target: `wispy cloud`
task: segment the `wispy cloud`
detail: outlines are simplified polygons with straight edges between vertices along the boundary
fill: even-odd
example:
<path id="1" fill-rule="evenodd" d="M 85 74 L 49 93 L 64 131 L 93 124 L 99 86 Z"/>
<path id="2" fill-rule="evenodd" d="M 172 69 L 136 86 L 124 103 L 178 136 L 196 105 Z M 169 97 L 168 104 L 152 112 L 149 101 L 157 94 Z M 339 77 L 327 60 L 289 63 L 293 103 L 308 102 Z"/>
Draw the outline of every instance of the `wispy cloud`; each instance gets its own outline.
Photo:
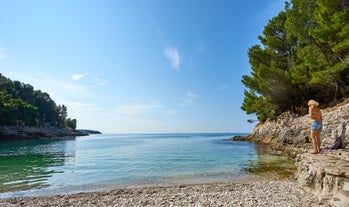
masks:
<path id="1" fill-rule="evenodd" d="M 184 107 L 184 106 L 188 106 L 192 104 L 195 100 L 199 98 L 199 96 L 194 93 L 190 91 L 187 91 L 184 96 L 182 100 L 178 105 Z"/>
<path id="2" fill-rule="evenodd" d="M 70 77 L 74 80 L 79 80 L 88 75 L 88 73 L 85 73 L 81 74 L 75 74 Z"/>
<path id="3" fill-rule="evenodd" d="M 0 60 L 2 60 L 6 59 L 6 56 L 4 48 L 0 48 Z"/>
<path id="4" fill-rule="evenodd" d="M 191 99 L 195 99 L 199 97 L 195 94 L 189 91 L 187 91 L 185 95 L 187 95 L 185 96 Z"/>
<path id="5" fill-rule="evenodd" d="M 88 97 L 90 94 L 87 87 L 81 84 L 69 81 L 58 79 L 56 79 L 52 77 L 44 76 L 40 76 L 42 77 L 35 77 L 31 79 L 32 80 L 27 82 L 32 83 L 36 86 L 36 88 L 44 91 L 50 94 L 54 100 L 58 103 L 62 103 L 63 104 L 67 102 L 67 100 L 75 99 L 77 96 L 81 98 L 82 97 Z"/>
<path id="6" fill-rule="evenodd" d="M 58 77 L 53 77 L 52 75 L 40 73 L 39 74 L 33 70 L 27 71 L 19 71 L 7 69 L 9 71 L 3 74 L 13 80 L 18 80 L 21 82 L 29 84 L 33 86 L 35 90 L 40 90 L 49 94 L 52 99 L 58 104 L 64 104 L 79 97 L 79 98 L 86 97 L 90 97 L 90 92 L 85 84 L 83 83 L 65 79 L 61 79 Z"/>
<path id="7" fill-rule="evenodd" d="M 58 104 L 65 104 L 72 101 L 77 99 L 81 100 L 86 97 L 90 97 L 93 93 L 91 88 L 103 87 L 108 81 L 106 80 L 88 75 L 86 79 L 87 73 L 83 74 L 76 74 L 64 79 L 47 74 L 41 73 L 39 74 L 33 70 L 25 71 L 19 71 L 8 69 L 7 68 L 7 72 L 0 71 L 6 76 L 14 80 L 18 80 L 24 83 L 29 84 L 33 86 L 35 90 L 40 90 L 48 93 L 53 100 Z M 77 79 L 73 81 L 73 76 Z M 80 77 L 80 81 L 76 81 L 79 79 Z"/>
<path id="8" fill-rule="evenodd" d="M 163 108 L 163 106 L 161 105 L 144 105 L 134 104 L 131 104 L 127 105 L 122 105 L 118 106 L 112 110 L 115 111 L 113 112 L 120 113 L 128 115 L 136 115 L 141 113 L 145 113 L 155 109 Z"/>
<path id="9" fill-rule="evenodd" d="M 70 103 L 66 103 L 69 107 L 69 109 L 71 109 L 79 111 L 97 111 L 99 110 L 99 106 L 98 108 L 97 104 L 86 103 L 80 102 L 72 102 Z"/>
<path id="10" fill-rule="evenodd" d="M 165 56 L 170 62 L 173 69 L 177 70 L 180 68 L 181 60 L 180 54 L 177 48 L 171 47 L 166 47 L 164 50 L 164 54 Z M 150 24 L 151 25 L 154 27 L 160 39 L 163 39 L 163 33 L 160 27 L 157 23 L 152 17 L 144 5 L 141 3 L 140 7 L 141 5 L 142 12 Z"/>
<path id="11" fill-rule="evenodd" d="M 141 4 L 142 13 L 143 13 L 150 24 L 151 25 L 156 29 L 156 33 L 157 32 L 159 37 L 162 38 L 163 36 L 163 34 L 160 28 L 156 22 L 152 17 L 148 11 L 145 7 L 142 2 L 140 2 Z"/>
<path id="12" fill-rule="evenodd" d="M 88 73 L 83 73 L 79 74 L 75 74 L 71 76 L 71 79 L 75 81 L 78 81 L 84 79 L 84 83 L 86 86 L 87 87 L 94 88 L 99 86 L 103 86 L 107 84 L 108 82 L 107 80 L 99 78 L 100 77 L 91 77 Z M 89 75 L 89 78 L 85 78 L 88 76 Z"/>
<path id="13" fill-rule="evenodd" d="M 166 47 L 168 48 L 165 48 L 164 54 L 166 58 L 170 61 L 172 67 L 177 70 L 179 69 L 181 62 L 181 60 L 179 52 L 177 48 L 170 47 Z"/>
<path id="14" fill-rule="evenodd" d="M 223 84 L 220 86 L 219 85 L 219 90 L 223 90 L 227 88 L 228 86 L 229 85 L 225 83 Z"/>
<path id="15" fill-rule="evenodd" d="M 91 87 L 103 86 L 107 84 L 108 82 L 108 80 L 103 79 L 96 77 L 94 78 L 93 79 L 93 83 L 94 81 L 95 85 Z"/>
<path id="16" fill-rule="evenodd" d="M 177 111 L 178 110 L 172 109 L 171 109 L 167 111 L 167 113 L 169 116 L 173 116 L 176 115 Z"/>

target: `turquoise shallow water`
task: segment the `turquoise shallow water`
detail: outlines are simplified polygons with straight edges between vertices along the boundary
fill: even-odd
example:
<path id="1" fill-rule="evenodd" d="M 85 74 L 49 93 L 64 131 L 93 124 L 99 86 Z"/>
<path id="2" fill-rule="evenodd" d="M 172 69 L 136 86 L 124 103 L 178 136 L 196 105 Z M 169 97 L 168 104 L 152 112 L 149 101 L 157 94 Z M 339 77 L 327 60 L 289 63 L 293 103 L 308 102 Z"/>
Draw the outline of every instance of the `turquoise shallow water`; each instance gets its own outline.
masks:
<path id="1" fill-rule="evenodd" d="M 244 142 L 227 140 L 233 136 L 243 134 L 230 134 L 215 133 L 213 134 L 152 134 L 108 135 L 93 135 L 85 137 L 41 139 L 10 141 L 2 141 L 0 148 L 0 198 L 30 195 L 55 194 L 97 190 L 134 185 L 154 185 L 177 183 L 190 183 L 244 179 L 250 176 L 246 169 L 251 167 L 255 168 L 260 156 L 254 144 Z"/>

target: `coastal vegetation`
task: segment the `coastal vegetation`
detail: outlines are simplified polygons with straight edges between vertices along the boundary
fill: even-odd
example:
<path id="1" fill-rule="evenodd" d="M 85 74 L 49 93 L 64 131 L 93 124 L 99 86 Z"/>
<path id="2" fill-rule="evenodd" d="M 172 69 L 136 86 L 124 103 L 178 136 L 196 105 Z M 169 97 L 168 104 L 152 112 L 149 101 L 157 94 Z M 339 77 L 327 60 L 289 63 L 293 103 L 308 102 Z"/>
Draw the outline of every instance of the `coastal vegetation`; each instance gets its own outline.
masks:
<path id="1" fill-rule="evenodd" d="M 248 49 L 248 55 L 252 71 L 250 75 L 243 76 L 242 82 L 246 87 L 244 100 L 241 108 L 248 114 L 256 114 L 259 121 L 264 121 L 268 118 L 277 116 L 295 106 L 305 108 L 307 100 L 314 99 L 320 102 L 322 107 L 327 107 L 348 97 L 349 89 L 349 0 L 291 0 L 290 3 L 286 2 L 284 11 L 282 11 L 268 22 L 259 38 L 261 45 L 255 45 Z"/>
<path id="2" fill-rule="evenodd" d="M 48 126 L 58 128 L 67 128 L 75 130 L 77 123 L 76 119 L 67 118 L 67 107 L 64 105 L 58 105 L 50 98 L 49 94 L 38 90 L 34 90 L 33 86 L 17 81 L 13 81 L 0 74 L 0 126 L 6 125 L 7 126 L 15 126 L 13 125 L 36 127 L 46 127 Z"/>

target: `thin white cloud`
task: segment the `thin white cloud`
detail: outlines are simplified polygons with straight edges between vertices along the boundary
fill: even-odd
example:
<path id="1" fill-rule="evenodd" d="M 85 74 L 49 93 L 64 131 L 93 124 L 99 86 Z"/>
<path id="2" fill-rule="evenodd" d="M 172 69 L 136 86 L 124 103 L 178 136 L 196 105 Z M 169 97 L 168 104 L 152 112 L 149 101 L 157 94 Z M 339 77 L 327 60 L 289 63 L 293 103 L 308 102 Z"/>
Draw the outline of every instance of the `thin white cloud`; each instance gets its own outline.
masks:
<path id="1" fill-rule="evenodd" d="M 228 86 L 228 84 L 223 84 L 218 88 L 221 90 L 223 90 L 227 88 Z"/>
<path id="2" fill-rule="evenodd" d="M 93 79 L 93 81 L 95 84 L 94 88 L 95 87 L 100 86 L 103 86 L 107 84 L 108 82 L 108 80 L 97 78 L 99 77 L 97 77 Z"/>
<path id="3" fill-rule="evenodd" d="M 78 97 L 82 98 L 91 96 L 91 92 L 90 88 L 94 88 L 104 86 L 108 81 L 103 79 L 90 77 L 88 79 L 84 78 L 85 79 L 79 81 L 75 81 L 57 78 L 47 74 L 36 74 L 35 72 L 25 71 L 21 72 L 13 70 L 8 69 L 7 68 L 8 72 L 1 71 L 5 76 L 10 78 L 13 80 L 19 80 L 20 82 L 27 83 L 33 86 L 35 90 L 40 90 L 48 93 L 53 100 L 58 104 L 64 104 L 71 101 L 76 99 Z M 86 76 L 88 74 L 81 74 Z"/>
<path id="4" fill-rule="evenodd" d="M 169 47 L 167 47 L 164 52 L 165 56 L 170 62 L 172 67 L 177 70 L 179 69 L 181 62 L 180 56 L 179 52 L 177 48 Z"/>
<path id="5" fill-rule="evenodd" d="M 120 113 L 128 115 L 136 115 L 141 113 L 145 113 L 155 109 L 158 109 L 164 107 L 161 105 L 144 105 L 134 104 L 130 104 L 128 105 L 124 105 L 118 106 L 112 110 L 115 111 L 113 112 Z"/>
<path id="6" fill-rule="evenodd" d="M 139 2 L 141 3 L 142 14 L 143 13 L 150 24 L 151 25 L 154 27 L 159 37 L 162 38 L 163 36 L 163 34 L 160 28 L 157 23 L 152 17 L 148 11 L 142 3 L 143 2 Z"/>
<path id="7" fill-rule="evenodd" d="M 198 100 L 198 95 L 195 94 L 195 93 L 188 91 L 187 91 L 184 96 L 181 102 L 177 104 L 180 106 L 182 106 L 182 107 L 191 105 L 197 98 Z"/>
<path id="8" fill-rule="evenodd" d="M 99 78 L 100 77 L 91 77 L 88 73 L 84 73 L 80 74 L 75 74 L 71 76 L 71 79 L 75 81 L 78 81 L 84 79 L 84 84 L 87 86 L 85 87 L 94 88 L 105 85 L 109 82 L 107 80 Z M 85 78 L 88 76 L 89 75 L 89 78 Z"/>
<path id="9" fill-rule="evenodd" d="M 86 103 L 80 102 L 73 102 L 69 103 L 66 103 L 69 108 L 70 109 L 78 111 L 97 111 L 99 110 L 99 106 L 98 108 L 97 104 Z"/>
<path id="10" fill-rule="evenodd" d="M 13 70 L 8 70 L 8 72 L 3 74 L 7 77 L 11 78 L 13 80 L 18 80 L 21 82 L 29 84 L 33 86 L 35 90 L 40 90 L 49 94 L 52 99 L 58 104 L 66 104 L 69 100 L 73 100 L 77 97 L 89 97 L 90 93 L 87 87 L 81 83 L 69 80 L 61 79 L 45 74 L 38 74 L 34 72 L 26 71 L 21 71 L 21 72 Z"/>
<path id="11" fill-rule="evenodd" d="M 70 77 L 74 80 L 79 80 L 88 75 L 88 73 L 85 73 L 81 74 L 75 74 Z"/>
<path id="12" fill-rule="evenodd" d="M 31 79 L 34 81 L 28 81 L 29 83 L 33 83 L 34 87 L 43 91 L 47 92 L 53 99 L 57 104 L 65 104 L 72 100 L 76 99 L 78 97 L 81 99 L 85 97 L 89 97 L 90 93 L 87 87 L 81 84 L 73 83 L 72 82 L 58 79 L 55 79 L 51 77 L 44 77 L 36 79 Z"/>
<path id="13" fill-rule="evenodd" d="M 4 49 L 5 48 L 0 48 L 0 60 L 2 60 L 6 59 L 6 55 Z"/>
<path id="14" fill-rule="evenodd" d="M 167 111 L 167 113 L 169 116 L 173 116 L 176 115 L 177 111 L 178 110 L 172 109 L 171 109 Z"/>
<path id="15" fill-rule="evenodd" d="M 186 91 L 186 95 L 188 98 L 195 99 L 199 97 L 195 94 L 189 91 L 187 93 Z"/>

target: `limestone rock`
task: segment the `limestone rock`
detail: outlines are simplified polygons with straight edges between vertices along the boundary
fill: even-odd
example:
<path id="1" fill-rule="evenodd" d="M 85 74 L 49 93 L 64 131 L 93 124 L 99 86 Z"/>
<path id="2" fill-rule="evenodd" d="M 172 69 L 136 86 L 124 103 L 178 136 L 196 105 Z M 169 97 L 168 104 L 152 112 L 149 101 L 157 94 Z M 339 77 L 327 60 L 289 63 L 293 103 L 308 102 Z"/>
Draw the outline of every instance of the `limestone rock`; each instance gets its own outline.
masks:
<path id="1" fill-rule="evenodd" d="M 275 119 L 270 119 L 262 123 L 257 124 L 250 135 L 244 140 L 269 144 L 274 148 L 287 152 L 297 150 L 296 154 L 303 153 L 305 149 L 311 151 L 312 147 L 310 136 L 310 126 L 311 120 L 306 116 L 295 117 L 291 115 L 292 114 L 288 112 Z M 345 137 L 349 137 L 349 103 L 342 106 L 322 110 L 323 114 L 322 147 L 323 148 L 329 147 L 333 144 L 336 137 L 341 135 L 342 129 L 344 127 L 348 129 L 345 133 Z M 348 138 L 346 140 L 344 148 L 348 146 Z"/>
<path id="2" fill-rule="evenodd" d="M 316 195 L 331 206 L 336 207 L 349 207 L 349 112 L 349 100 L 343 105 L 322 110 L 323 116 L 323 129 L 321 135 L 322 144 L 320 148 L 327 148 L 331 147 L 338 136 L 346 137 L 344 145 L 338 150 L 331 150 L 327 151 L 323 154 L 314 155 L 309 153 L 313 148 L 310 137 L 310 126 L 311 120 L 306 116 L 295 117 L 290 113 L 285 113 L 275 119 L 270 119 L 263 123 L 257 124 L 251 134 L 244 139 L 249 141 L 269 144 L 273 149 L 280 150 L 286 154 L 294 158 L 298 169 L 295 176 L 298 185 Z M 239 140 L 244 140 L 240 136 Z"/>
<path id="3" fill-rule="evenodd" d="M 322 155 L 321 154 L 315 155 L 305 153 L 297 156 L 296 160 L 296 164 L 298 168 L 296 175 L 298 185 L 307 190 L 318 196 L 322 200 L 328 201 L 331 206 L 336 206 L 340 207 L 349 206 L 349 160 L 347 160 L 349 155 L 349 151 L 344 149 L 339 150 L 334 150 L 328 151 Z M 346 159 L 340 159 L 341 157 Z"/>

